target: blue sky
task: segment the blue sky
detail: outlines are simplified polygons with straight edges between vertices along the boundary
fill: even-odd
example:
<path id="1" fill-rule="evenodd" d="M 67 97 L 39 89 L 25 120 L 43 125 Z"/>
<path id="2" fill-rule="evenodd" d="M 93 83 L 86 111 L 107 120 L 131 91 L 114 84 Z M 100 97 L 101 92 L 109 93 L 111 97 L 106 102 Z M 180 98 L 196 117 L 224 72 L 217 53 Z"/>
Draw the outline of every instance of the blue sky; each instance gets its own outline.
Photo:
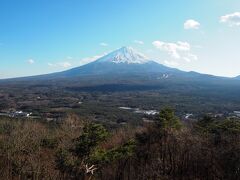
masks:
<path id="1" fill-rule="evenodd" d="M 204 73 L 226 76 L 233 76 L 240 75 L 240 0 L 173 0 L 169 1 L 157 0 L 37 0 L 0 0 L 0 78 L 14 77 L 41 74 L 60 71 L 81 65 L 91 61 L 111 51 L 124 46 L 131 46 L 145 54 L 149 57 L 163 64 L 188 71 L 192 70 Z"/>

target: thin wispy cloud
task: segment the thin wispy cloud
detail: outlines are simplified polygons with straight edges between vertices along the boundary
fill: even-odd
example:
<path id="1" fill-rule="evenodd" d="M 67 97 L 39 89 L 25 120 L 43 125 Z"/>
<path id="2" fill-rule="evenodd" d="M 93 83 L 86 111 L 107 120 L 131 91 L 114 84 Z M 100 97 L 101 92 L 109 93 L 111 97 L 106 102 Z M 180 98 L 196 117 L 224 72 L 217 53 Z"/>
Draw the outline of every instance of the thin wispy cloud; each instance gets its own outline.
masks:
<path id="1" fill-rule="evenodd" d="M 27 60 L 28 64 L 34 64 L 36 62 L 32 59 L 28 59 L 30 60 Z"/>
<path id="2" fill-rule="evenodd" d="M 73 65 L 69 62 L 61 62 L 60 61 L 59 66 L 66 68 L 71 67 Z"/>
<path id="3" fill-rule="evenodd" d="M 104 54 L 92 56 L 90 57 L 82 58 L 80 61 L 80 65 L 84 65 L 95 61 L 100 58 L 108 54 L 106 53 L 104 53 Z"/>
<path id="4" fill-rule="evenodd" d="M 188 19 L 190 20 L 185 21 L 184 25 L 184 29 L 188 30 L 193 29 L 199 29 L 200 27 L 200 23 L 197 21 L 192 19 Z"/>
<path id="5" fill-rule="evenodd" d="M 144 42 L 140 40 L 134 40 L 133 42 L 136 44 L 140 45 L 144 45 Z"/>
<path id="6" fill-rule="evenodd" d="M 223 16 L 220 17 L 220 21 L 221 23 L 225 23 L 232 27 L 235 26 L 240 26 L 240 12 L 234 12 L 236 13 L 227 14 Z"/>
<path id="7" fill-rule="evenodd" d="M 74 58 L 71 56 L 67 56 L 68 61 L 69 60 L 72 60 Z"/>
<path id="8" fill-rule="evenodd" d="M 48 63 L 48 66 L 53 67 L 67 68 L 71 67 L 73 65 L 69 62 L 65 61 L 65 62 L 52 63 Z"/>
<path id="9" fill-rule="evenodd" d="M 165 65 L 170 66 L 178 66 L 180 64 L 178 62 L 174 61 L 165 60 L 164 63 Z"/>
<path id="10" fill-rule="evenodd" d="M 110 45 L 104 42 L 103 42 L 98 45 L 105 47 L 109 46 Z"/>

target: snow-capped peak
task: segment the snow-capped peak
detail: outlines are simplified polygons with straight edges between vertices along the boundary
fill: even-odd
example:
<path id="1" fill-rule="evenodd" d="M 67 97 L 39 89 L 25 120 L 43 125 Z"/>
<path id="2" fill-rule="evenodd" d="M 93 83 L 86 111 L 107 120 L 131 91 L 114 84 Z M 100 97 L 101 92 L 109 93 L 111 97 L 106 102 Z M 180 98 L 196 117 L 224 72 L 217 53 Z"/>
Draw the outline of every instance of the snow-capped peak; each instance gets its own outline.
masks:
<path id="1" fill-rule="evenodd" d="M 129 47 L 123 47 L 105 56 L 98 60 L 98 62 L 106 62 L 119 63 L 136 64 L 144 64 L 150 61 L 146 56 L 134 50 L 133 48 Z"/>

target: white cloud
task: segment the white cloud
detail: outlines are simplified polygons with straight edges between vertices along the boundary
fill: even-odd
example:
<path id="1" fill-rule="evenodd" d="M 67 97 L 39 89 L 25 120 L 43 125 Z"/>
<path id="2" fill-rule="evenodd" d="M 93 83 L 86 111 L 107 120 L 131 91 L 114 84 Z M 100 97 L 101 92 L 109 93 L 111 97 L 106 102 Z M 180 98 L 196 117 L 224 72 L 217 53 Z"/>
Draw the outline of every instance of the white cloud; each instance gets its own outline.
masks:
<path id="1" fill-rule="evenodd" d="M 188 55 L 189 59 L 197 61 L 198 60 L 198 56 L 194 54 L 189 53 Z"/>
<path id="2" fill-rule="evenodd" d="M 34 64 L 36 62 L 32 59 L 30 59 L 26 61 L 30 64 Z"/>
<path id="3" fill-rule="evenodd" d="M 159 41 L 155 41 L 152 43 L 154 46 L 154 47 L 163 51 L 165 51 L 174 58 L 177 59 L 181 58 L 181 52 L 189 52 L 191 49 L 191 47 L 189 43 L 185 42 L 178 41 L 177 43 L 171 43 Z"/>
<path id="4" fill-rule="evenodd" d="M 187 20 L 184 24 L 184 29 L 188 30 L 191 29 L 199 29 L 200 27 L 200 23 L 195 20 L 191 19 Z"/>
<path id="5" fill-rule="evenodd" d="M 187 63 L 194 61 L 198 60 L 198 59 L 197 55 L 193 54 L 191 51 L 191 45 L 187 42 L 183 42 L 179 41 L 175 43 L 158 41 L 155 41 L 152 43 L 154 47 L 162 51 L 167 53 L 169 56 L 168 58 L 171 60 L 164 61 L 165 64 L 169 66 L 176 66 L 179 64 L 189 62 Z"/>
<path id="6" fill-rule="evenodd" d="M 191 61 L 191 59 L 187 57 L 182 58 L 187 62 L 190 63 Z"/>
<path id="7" fill-rule="evenodd" d="M 155 52 L 151 49 L 146 50 L 147 53 L 151 53 Z"/>
<path id="8" fill-rule="evenodd" d="M 88 64 L 89 63 L 95 61 L 100 58 L 108 54 L 106 53 L 105 53 L 101 55 L 96 55 L 91 57 L 87 57 L 80 60 L 80 65 Z"/>
<path id="9" fill-rule="evenodd" d="M 197 61 L 198 59 L 198 57 L 196 55 L 189 53 L 185 55 L 187 56 L 182 58 L 184 59 L 182 60 L 184 60 L 189 63 L 193 61 Z"/>
<path id="10" fill-rule="evenodd" d="M 58 63 L 59 65 L 60 66 L 66 68 L 71 67 L 73 65 L 69 62 L 62 62 Z"/>
<path id="11" fill-rule="evenodd" d="M 220 22 L 222 23 L 226 23 L 230 26 L 232 27 L 235 26 L 240 26 L 240 12 L 236 12 L 234 13 L 225 15 L 220 17 Z"/>
<path id="12" fill-rule="evenodd" d="M 179 63 L 175 61 L 171 61 L 165 60 L 164 63 L 165 64 L 168 66 L 178 66 L 179 64 Z"/>
<path id="13" fill-rule="evenodd" d="M 66 61 L 67 62 L 50 63 L 48 63 L 48 66 L 55 67 L 68 68 L 72 66 L 72 64 L 71 63 Z"/>
<path id="14" fill-rule="evenodd" d="M 144 43 L 143 41 L 139 40 L 134 40 L 134 43 L 141 45 L 145 44 Z"/>
<path id="15" fill-rule="evenodd" d="M 104 42 L 100 43 L 99 45 L 104 47 L 108 46 L 108 44 Z"/>

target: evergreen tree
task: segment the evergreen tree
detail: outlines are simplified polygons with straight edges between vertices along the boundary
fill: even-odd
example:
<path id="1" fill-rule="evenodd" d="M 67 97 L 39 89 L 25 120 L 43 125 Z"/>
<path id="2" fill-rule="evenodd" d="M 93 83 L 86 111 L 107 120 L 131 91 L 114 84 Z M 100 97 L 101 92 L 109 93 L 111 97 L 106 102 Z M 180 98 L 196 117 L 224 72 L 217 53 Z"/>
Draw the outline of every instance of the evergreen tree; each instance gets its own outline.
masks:
<path id="1" fill-rule="evenodd" d="M 163 130 L 180 129 L 181 127 L 181 123 L 179 119 L 175 116 L 174 111 L 170 108 L 166 108 L 162 110 L 161 110 L 159 114 L 159 116 L 157 120 L 157 126 Z"/>

